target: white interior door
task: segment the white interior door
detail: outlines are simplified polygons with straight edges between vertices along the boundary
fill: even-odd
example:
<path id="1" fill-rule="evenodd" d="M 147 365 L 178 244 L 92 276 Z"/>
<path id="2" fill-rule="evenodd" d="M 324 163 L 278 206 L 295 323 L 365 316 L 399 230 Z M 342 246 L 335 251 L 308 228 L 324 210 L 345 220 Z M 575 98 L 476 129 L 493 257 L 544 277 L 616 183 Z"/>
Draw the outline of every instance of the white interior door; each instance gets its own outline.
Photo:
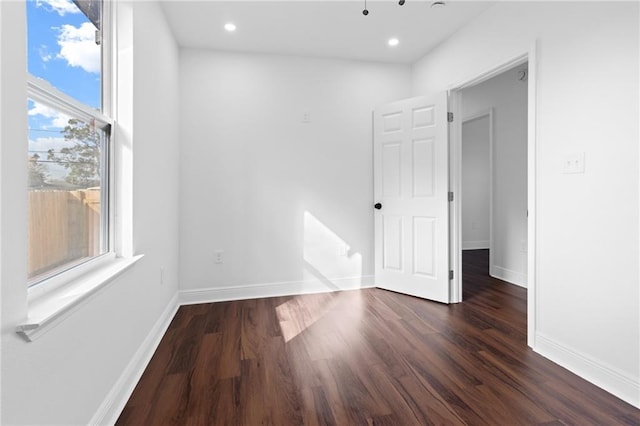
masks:
<path id="1" fill-rule="evenodd" d="M 448 129 L 446 92 L 436 95 L 399 101 L 377 108 L 374 113 L 374 178 L 375 214 L 375 281 L 377 287 L 449 304 L 449 272 Z"/>

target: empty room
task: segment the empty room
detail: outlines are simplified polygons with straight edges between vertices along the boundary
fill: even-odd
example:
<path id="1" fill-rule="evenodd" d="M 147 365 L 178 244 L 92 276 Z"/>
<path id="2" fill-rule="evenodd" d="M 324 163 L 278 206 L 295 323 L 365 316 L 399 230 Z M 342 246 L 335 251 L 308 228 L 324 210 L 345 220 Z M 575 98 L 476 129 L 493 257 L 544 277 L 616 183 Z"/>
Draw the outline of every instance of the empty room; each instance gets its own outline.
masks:
<path id="1" fill-rule="evenodd" d="M 424 424 L 499 425 L 640 425 L 640 3 L 636 1 L 464 1 L 460 0 L 206 1 L 0 0 L 0 423 L 4 425 L 317 425 L 420 425 Z"/>

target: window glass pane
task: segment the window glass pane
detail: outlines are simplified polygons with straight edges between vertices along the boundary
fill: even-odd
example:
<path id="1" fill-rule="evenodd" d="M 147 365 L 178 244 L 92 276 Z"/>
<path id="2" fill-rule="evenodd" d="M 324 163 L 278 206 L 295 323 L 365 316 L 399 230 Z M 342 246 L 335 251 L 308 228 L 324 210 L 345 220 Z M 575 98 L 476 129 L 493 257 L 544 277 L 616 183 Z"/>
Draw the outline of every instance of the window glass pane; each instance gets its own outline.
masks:
<path id="1" fill-rule="evenodd" d="M 97 110 L 101 110 L 101 45 L 96 43 L 96 31 L 100 25 L 100 1 L 77 1 L 78 6 L 72 0 L 27 0 L 27 8 L 28 72 L 47 81 L 61 91 L 81 102 Z"/>
<path id="2" fill-rule="evenodd" d="M 105 149 L 108 136 L 105 132 L 79 120 L 70 117 L 48 106 L 29 100 L 29 124 L 28 165 L 29 177 L 28 200 L 28 275 L 30 285 L 55 272 L 61 267 L 66 268 L 107 252 L 107 230 L 105 224 L 108 219 L 105 192 L 107 179 L 104 172 L 106 153 Z"/>

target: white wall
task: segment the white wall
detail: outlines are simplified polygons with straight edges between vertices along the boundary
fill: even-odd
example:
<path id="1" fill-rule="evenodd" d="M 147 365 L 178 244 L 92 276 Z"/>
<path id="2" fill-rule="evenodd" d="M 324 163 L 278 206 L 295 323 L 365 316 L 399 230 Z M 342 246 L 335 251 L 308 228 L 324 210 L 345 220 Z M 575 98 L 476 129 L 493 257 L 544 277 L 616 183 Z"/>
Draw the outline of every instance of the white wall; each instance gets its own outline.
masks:
<path id="1" fill-rule="evenodd" d="M 24 8 L 19 2 L 0 2 L 0 93 L 1 182 L 0 251 L 2 298 L 2 424 L 87 424 L 177 291 L 179 265 L 185 290 L 286 281 L 300 283 L 350 277 L 357 282 L 372 273 L 371 110 L 375 105 L 409 96 L 410 73 L 403 67 L 328 60 L 186 51 L 179 58 L 182 74 L 178 79 L 178 51 L 156 3 L 134 2 L 132 109 L 134 166 L 133 221 L 135 251 L 147 256 L 54 329 L 31 344 L 20 339 L 13 329 L 26 316 L 26 171 L 23 160 L 26 148 L 25 49 Z M 638 4 L 534 4 L 497 4 L 413 67 L 413 94 L 445 89 L 526 51 L 538 38 L 538 261 L 536 347 L 550 356 L 637 405 L 640 358 L 638 272 Z M 564 175 L 559 172 L 565 153 L 586 151 L 587 171 L 584 175 Z M 223 264 L 213 264 L 215 249 L 225 250 Z M 165 267 L 165 286 L 159 284 L 159 267 Z M 310 112 L 310 124 L 301 124 L 304 111 Z M 180 134 L 175 119 L 180 108 Z M 626 187 L 623 195 L 611 188 Z M 347 257 L 338 255 L 348 246 Z"/>
<path id="2" fill-rule="evenodd" d="M 2 282 L 2 425 L 39 424 L 53 425 L 88 424 L 160 316 L 177 292 L 178 224 L 178 182 L 179 153 L 177 116 L 178 112 L 178 51 L 157 3 L 140 2 L 120 7 L 133 7 L 133 98 L 134 122 L 132 144 L 134 155 L 133 210 L 134 250 L 146 256 L 103 291 L 94 296 L 64 321 L 35 341 L 28 343 L 15 334 L 15 326 L 26 317 L 26 172 L 23 159 L 27 141 L 26 130 L 25 55 L 26 49 L 24 43 L 25 9 L 21 2 L 0 2 L 1 13 L 2 107 L 1 125 L 2 149 Z M 166 267 L 164 286 L 159 285 L 159 266 Z"/>
<path id="3" fill-rule="evenodd" d="M 263 55 L 222 53 L 187 49 L 181 51 L 181 126 L 182 132 L 180 281 L 186 290 L 205 290 L 197 299 L 218 297 L 222 288 L 234 287 L 230 297 L 247 296 L 246 285 L 267 284 L 259 295 L 293 291 L 305 291 L 367 285 L 373 272 L 372 111 L 376 105 L 407 97 L 410 90 L 410 67 L 351 61 Z M 223 264 L 214 264 L 215 250 L 224 250 Z M 310 123 L 303 123 L 304 112 L 310 113 Z"/>
<path id="4" fill-rule="evenodd" d="M 527 82 L 519 80 L 519 71 L 527 69 L 526 65 L 521 65 L 475 86 L 462 90 L 462 117 L 468 117 L 493 108 L 493 241 L 490 270 L 491 275 L 515 284 L 526 286 L 527 278 L 527 253 L 523 248 L 527 242 Z"/>
<path id="5" fill-rule="evenodd" d="M 537 39 L 537 195 L 536 300 L 535 349 L 629 401 L 640 407 L 640 308 L 638 264 L 638 157 L 639 69 L 638 4 L 601 2 L 533 3 L 514 2 L 496 4 L 413 66 L 413 90 L 415 94 L 446 89 L 506 62 L 528 50 Z M 586 174 L 562 174 L 563 158 L 576 152 L 586 152 Z"/>
<path id="6" fill-rule="evenodd" d="M 2 155 L 2 141 L 4 137 L 2 131 L 0 131 L 0 298 L 2 293 L 1 285 L 2 279 L 2 252 L 4 248 L 1 241 L 3 241 L 2 234 L 2 205 L 3 201 L 2 192 L 1 177 L 3 172 Z M 2 67 L 0 67 L 0 128 L 1 130 L 4 127 L 2 109 L 3 111 L 3 103 L 1 100 L 4 99 L 3 92 L 3 87 L 5 83 L 2 76 Z M 3 49 L 3 40 L 7 40 L 5 34 L 0 29 L 0 53 Z M 2 404 L 2 393 L 1 378 L 0 380 L 0 420 L 1 422 Z M 2 370 L 2 340 L 0 337 L 0 375 Z M 2 309 L 2 304 L 0 300 L 0 333 L 2 333 L 2 320 L 3 316 Z M 2 7 L 0 4 L 0 26 L 4 26 L 2 18 Z M 0 54 L 0 60 L 1 58 L 1 52 Z"/>
<path id="7" fill-rule="evenodd" d="M 477 249 L 489 249 L 490 240 L 490 115 L 485 115 L 462 123 L 462 142 L 461 165 L 462 180 L 461 202 L 462 206 L 461 221 L 462 250 Z"/>

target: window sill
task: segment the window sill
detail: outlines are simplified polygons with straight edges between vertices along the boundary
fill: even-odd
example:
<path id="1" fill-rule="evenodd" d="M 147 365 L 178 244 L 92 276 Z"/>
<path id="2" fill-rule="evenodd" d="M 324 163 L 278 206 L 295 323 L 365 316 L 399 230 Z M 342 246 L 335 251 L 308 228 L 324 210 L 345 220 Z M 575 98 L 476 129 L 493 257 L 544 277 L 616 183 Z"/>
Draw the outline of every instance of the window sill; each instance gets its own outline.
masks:
<path id="1" fill-rule="evenodd" d="M 94 294 L 103 289 L 118 276 L 140 260 L 144 255 L 139 255 L 129 258 L 117 258 L 109 262 L 104 266 L 91 271 L 71 281 L 66 285 L 57 290 L 37 298 L 29 306 L 27 320 L 16 327 L 16 332 L 29 341 L 33 341 L 67 317 Z"/>

